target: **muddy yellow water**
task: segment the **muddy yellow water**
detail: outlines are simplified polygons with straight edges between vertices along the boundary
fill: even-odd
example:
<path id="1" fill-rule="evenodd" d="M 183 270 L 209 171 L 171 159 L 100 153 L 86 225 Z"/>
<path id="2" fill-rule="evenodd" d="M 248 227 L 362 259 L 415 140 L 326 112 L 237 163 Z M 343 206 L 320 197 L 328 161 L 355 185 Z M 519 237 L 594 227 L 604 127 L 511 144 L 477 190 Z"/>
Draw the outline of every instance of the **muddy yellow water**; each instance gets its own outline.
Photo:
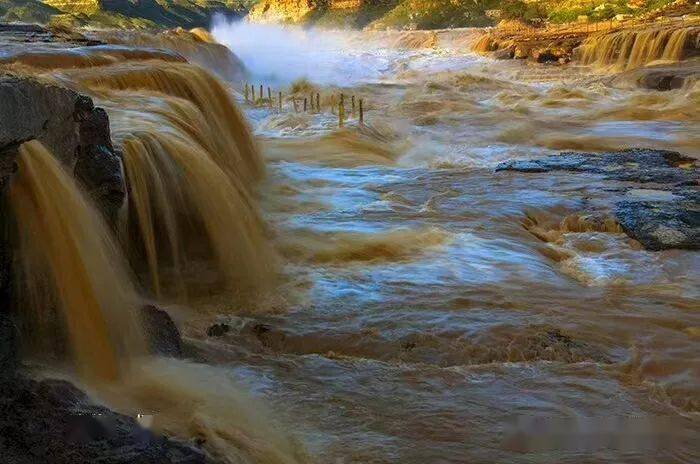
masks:
<path id="1" fill-rule="evenodd" d="M 696 462 L 700 457 L 697 440 L 700 405 L 700 315 L 698 311 L 700 254 L 688 251 L 648 252 L 622 232 L 611 218 L 591 217 L 591 211 L 609 211 L 617 200 L 629 198 L 626 184 L 589 174 L 494 172 L 497 163 L 511 158 L 536 158 L 568 150 L 601 151 L 641 146 L 676 150 L 694 157 L 700 156 L 700 90 L 695 83 L 667 92 L 646 91 L 593 65 L 560 67 L 493 61 L 468 52 L 474 31 L 455 34 L 448 46 L 422 49 L 436 41 L 354 36 L 219 24 L 213 37 L 231 47 L 249 68 L 248 80 L 289 94 L 292 81 L 306 77 L 299 99 L 316 92 L 323 96 L 321 113 L 297 113 L 289 99 L 281 111 L 244 103 L 241 82 L 224 83 L 196 67 L 151 52 L 132 52 L 128 63 L 113 63 L 114 51 L 91 69 L 42 71 L 94 97 L 110 114 L 115 143 L 121 147 L 131 190 L 119 238 L 145 293 L 169 309 L 184 334 L 189 361 L 139 360 L 119 384 L 94 389 L 99 397 L 122 411 L 152 415 L 157 429 L 184 439 L 198 438 L 211 455 L 226 462 L 408 463 L 574 462 Z M 349 119 L 341 130 L 330 106 L 341 93 L 363 99 L 366 123 L 363 127 L 347 105 Z M 219 338 L 205 334 L 212 323 L 226 323 L 231 329 Z M 170 52 L 197 56 L 196 46 L 170 48 Z M 148 38 L 147 46 L 169 46 Z"/>
<path id="2" fill-rule="evenodd" d="M 249 58 L 261 82 L 293 80 L 305 72 L 317 89 L 365 98 L 367 127 L 361 128 L 353 119 L 340 131 L 328 105 L 323 115 L 295 114 L 290 101 L 281 115 L 265 109 L 247 107 L 268 161 L 269 177 L 263 188 L 263 213 L 275 230 L 275 247 L 283 257 L 289 307 L 272 315 L 220 317 L 236 329 L 216 342 L 229 352 L 207 347 L 268 398 L 283 418 L 294 423 L 320 462 L 453 463 L 482 462 L 692 462 L 700 451 L 690 438 L 697 427 L 700 388 L 698 288 L 700 255 L 685 251 L 647 252 L 627 237 L 612 221 L 591 227 L 585 215 L 592 210 L 605 210 L 625 195 L 623 185 L 593 175 L 493 173 L 498 162 L 513 158 L 536 158 L 566 150 L 602 151 L 638 146 L 672 149 L 698 156 L 699 90 L 695 87 L 665 93 L 615 88 L 599 68 L 581 67 L 559 68 L 486 60 L 446 48 L 428 51 L 355 48 L 338 56 L 331 50 L 313 50 L 287 61 L 288 45 L 272 44 L 283 67 Z M 245 48 L 246 40 L 221 29 L 216 38 Z M 663 423 L 674 438 L 664 441 Z"/>

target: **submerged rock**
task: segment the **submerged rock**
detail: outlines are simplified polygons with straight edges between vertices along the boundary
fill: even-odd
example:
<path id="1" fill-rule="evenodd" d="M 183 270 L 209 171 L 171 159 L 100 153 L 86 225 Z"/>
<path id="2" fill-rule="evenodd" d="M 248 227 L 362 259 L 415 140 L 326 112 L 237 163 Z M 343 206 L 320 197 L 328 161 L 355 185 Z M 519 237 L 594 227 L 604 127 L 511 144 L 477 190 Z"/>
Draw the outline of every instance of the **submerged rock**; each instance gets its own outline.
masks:
<path id="1" fill-rule="evenodd" d="M 134 418 L 116 413 L 102 406 L 92 404 L 84 393 L 68 382 L 60 380 L 44 380 L 40 381 L 19 377 L 10 382 L 0 382 L 0 454 L 3 463 L 22 464 L 49 463 L 56 464 L 85 464 L 97 462 L 107 464 L 170 464 L 198 464 L 208 462 L 203 453 L 187 445 L 155 434 L 139 425 Z"/>
<path id="2" fill-rule="evenodd" d="M 153 305 L 144 305 L 141 311 L 142 321 L 148 344 L 151 352 L 160 355 L 174 357 L 182 357 L 182 340 L 179 330 L 170 316 L 167 312 Z"/>
<path id="3" fill-rule="evenodd" d="M 533 160 L 510 160 L 497 165 L 496 171 L 544 172 L 555 171 L 568 171 L 599 174 L 611 179 L 634 182 L 672 184 L 681 183 L 689 185 L 697 185 L 700 181 L 700 174 L 696 166 L 696 160 L 672 151 L 648 149 L 630 149 L 617 152 L 611 152 L 599 154 L 568 152 Z"/>
<path id="4" fill-rule="evenodd" d="M 607 179 L 642 184 L 654 184 L 654 189 L 630 187 L 625 198 L 615 204 L 614 213 L 618 222 L 626 234 L 638 241 L 648 250 L 659 250 L 676 248 L 685 249 L 700 249 L 700 176 L 696 160 L 671 151 L 646 149 L 633 149 L 625 151 L 595 154 L 569 152 L 534 160 L 511 160 L 500 164 L 495 171 L 515 171 L 529 173 L 557 171 L 566 171 L 601 175 Z"/>
<path id="5" fill-rule="evenodd" d="M 220 337 L 230 332 L 231 328 L 228 324 L 223 323 L 215 324 L 208 328 L 207 332 L 207 336 L 212 337 Z"/>

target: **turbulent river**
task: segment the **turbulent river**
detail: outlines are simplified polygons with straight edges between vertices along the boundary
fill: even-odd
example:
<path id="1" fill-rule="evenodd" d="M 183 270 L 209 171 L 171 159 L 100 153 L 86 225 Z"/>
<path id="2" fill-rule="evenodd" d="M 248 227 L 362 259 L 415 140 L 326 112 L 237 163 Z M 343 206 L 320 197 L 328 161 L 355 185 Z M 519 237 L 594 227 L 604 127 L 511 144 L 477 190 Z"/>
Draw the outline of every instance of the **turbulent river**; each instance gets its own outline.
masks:
<path id="1" fill-rule="evenodd" d="M 233 462 L 406 463 L 581 462 L 697 462 L 700 403 L 700 288 L 700 253 L 680 250 L 648 252 L 612 224 L 592 226 L 585 212 L 610 208 L 616 200 L 632 195 L 623 183 L 592 174 L 495 172 L 504 160 L 540 158 L 567 150 L 594 152 L 640 146 L 673 150 L 700 157 L 700 88 L 695 84 L 667 92 L 639 90 L 603 70 L 580 66 L 546 66 L 518 61 L 494 61 L 467 51 L 476 31 L 456 32 L 447 45 L 427 49 L 398 36 L 303 31 L 273 27 L 216 23 L 211 34 L 237 54 L 249 70 L 248 84 L 270 86 L 272 95 L 297 87 L 298 102 L 285 101 L 283 108 L 249 104 L 238 80 L 228 90 L 196 69 L 162 57 L 156 74 L 137 63 L 55 72 L 56 78 L 86 90 L 108 111 L 116 144 L 122 146 L 142 239 L 143 279 L 170 304 L 164 304 L 180 325 L 193 362 L 149 360 L 125 388 L 96 393 L 109 404 L 123 410 L 165 416 L 161 429 L 184 438 L 204 437 L 216 456 Z M 173 298 L 183 274 L 206 282 L 210 275 L 182 262 L 177 250 L 197 228 L 207 229 L 210 252 L 227 271 L 223 277 L 259 296 L 251 299 L 195 291 L 187 299 Z M 230 97 L 238 101 L 259 145 L 268 172 L 257 189 L 250 186 L 263 169 L 240 142 L 238 113 L 223 105 Z M 295 112 L 293 106 L 318 93 L 323 111 Z M 330 105 L 343 92 L 348 119 L 342 129 Z M 158 237 L 173 250 L 168 272 L 158 262 Z M 365 125 L 349 110 L 352 95 L 363 100 Z M 181 231 L 174 224 L 189 210 L 196 219 Z M 212 324 L 225 324 L 231 329 L 217 337 L 206 335 Z M 200 180 L 179 184 L 167 178 L 180 172 Z M 211 155 L 203 160 L 193 143 Z M 260 197 L 260 215 L 250 205 Z"/>
<path id="2" fill-rule="evenodd" d="M 303 76 L 322 90 L 361 96 L 368 106 L 366 128 L 351 119 L 347 129 L 337 129 L 337 117 L 249 108 L 246 112 L 265 148 L 270 174 L 265 185 L 263 207 L 284 262 L 285 288 L 281 294 L 293 302 L 274 314 L 251 318 L 264 325 L 264 334 L 234 333 L 223 358 L 253 388 L 266 396 L 322 462 L 591 462 L 641 459 L 694 461 L 699 451 L 685 437 L 671 449 L 641 437 L 655 430 L 697 420 L 700 366 L 698 353 L 700 256 L 697 252 L 641 250 L 623 233 L 566 226 L 590 205 L 612 202 L 621 186 L 593 175 L 493 173 L 497 163 L 510 158 L 536 158 L 566 150 L 600 151 L 642 146 L 675 150 L 699 156 L 700 90 L 696 87 L 664 93 L 623 89 L 610 85 L 610 77 L 589 68 L 567 68 L 488 60 L 458 49 L 411 50 L 345 37 L 219 25 L 213 35 L 236 51 L 256 74 L 250 81 L 279 87 Z M 250 317 L 224 318 L 235 327 L 247 327 Z M 604 430 L 614 430 L 611 444 L 595 439 Z M 548 232 L 548 241 L 531 233 L 536 226 Z M 519 454 L 530 446 L 540 454 Z"/>

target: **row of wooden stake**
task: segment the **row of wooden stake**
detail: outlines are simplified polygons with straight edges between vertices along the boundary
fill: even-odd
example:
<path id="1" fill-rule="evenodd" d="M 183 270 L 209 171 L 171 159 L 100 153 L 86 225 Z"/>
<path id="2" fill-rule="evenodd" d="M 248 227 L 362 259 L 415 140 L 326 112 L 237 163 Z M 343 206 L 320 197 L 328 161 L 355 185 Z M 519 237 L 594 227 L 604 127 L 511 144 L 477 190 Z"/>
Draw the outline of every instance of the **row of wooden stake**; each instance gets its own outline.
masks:
<path id="1" fill-rule="evenodd" d="M 258 98 L 256 101 L 256 93 L 255 85 L 246 83 L 244 88 L 245 102 L 254 104 L 264 100 L 264 86 L 260 84 L 259 89 Z M 321 104 L 320 93 L 311 94 L 309 98 L 303 98 L 303 112 L 308 112 L 310 103 L 310 111 L 320 113 L 321 111 Z M 338 107 L 339 126 L 342 128 L 346 119 L 345 96 L 341 92 Z M 361 98 L 357 100 L 359 112 L 359 123 L 364 124 L 364 102 Z M 267 90 L 267 103 L 271 109 L 274 107 L 274 102 L 271 89 L 268 85 Z M 279 91 L 277 97 L 277 103 L 278 111 L 282 113 L 283 107 L 283 93 Z M 353 94 L 351 97 L 351 117 L 355 119 L 356 111 L 356 98 Z M 291 96 L 294 112 L 299 113 L 299 105 L 296 96 Z M 333 95 L 331 105 L 331 112 L 335 115 L 335 97 Z"/>

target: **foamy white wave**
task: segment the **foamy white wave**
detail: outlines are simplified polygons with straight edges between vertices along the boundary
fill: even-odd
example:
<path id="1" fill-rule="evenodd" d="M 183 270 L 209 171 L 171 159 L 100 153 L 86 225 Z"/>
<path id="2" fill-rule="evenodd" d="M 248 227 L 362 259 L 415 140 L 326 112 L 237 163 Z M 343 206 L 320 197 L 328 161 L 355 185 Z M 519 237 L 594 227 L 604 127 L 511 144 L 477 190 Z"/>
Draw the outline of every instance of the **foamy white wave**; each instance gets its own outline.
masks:
<path id="1" fill-rule="evenodd" d="M 352 43 L 350 33 L 324 31 L 322 32 L 298 27 L 266 24 L 254 24 L 238 20 L 230 21 L 222 16 L 216 16 L 212 24 L 211 31 L 216 40 L 232 49 L 244 62 L 254 76 L 270 82 L 287 84 L 304 77 L 323 85 L 351 85 L 380 78 L 388 69 L 397 52 L 389 50 L 383 50 L 366 43 L 360 48 Z"/>

